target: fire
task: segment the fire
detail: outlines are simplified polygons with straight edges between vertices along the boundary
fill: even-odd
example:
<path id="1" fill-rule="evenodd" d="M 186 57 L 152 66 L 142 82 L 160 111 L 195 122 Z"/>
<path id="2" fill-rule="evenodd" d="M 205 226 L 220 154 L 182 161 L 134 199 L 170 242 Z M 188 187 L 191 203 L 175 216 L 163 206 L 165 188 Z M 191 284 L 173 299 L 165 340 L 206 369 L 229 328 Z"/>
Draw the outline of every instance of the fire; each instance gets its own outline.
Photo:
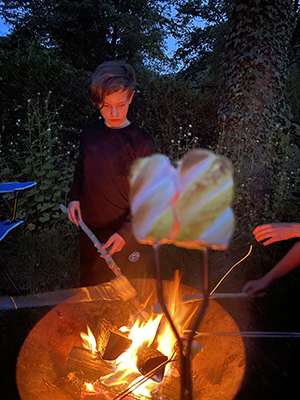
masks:
<path id="1" fill-rule="evenodd" d="M 154 315 L 146 322 L 137 319 L 132 326 L 119 328 L 124 332 L 128 332 L 128 337 L 133 341 L 129 349 L 119 356 L 112 365 L 112 373 L 100 378 L 100 382 L 106 386 L 110 386 L 125 384 L 130 387 L 142 376 L 136 366 L 137 362 L 137 352 L 142 347 L 150 346 L 155 340 L 156 347 L 161 353 L 170 359 L 174 350 L 176 339 L 170 326 L 163 314 Z M 191 317 L 191 310 L 180 303 L 181 299 L 180 286 L 180 277 L 178 271 L 176 271 L 174 279 L 170 287 L 167 298 L 168 310 L 180 335 Z M 150 379 L 145 379 L 145 383 L 131 392 L 135 395 L 151 397 L 151 391 L 157 387 L 157 383 Z M 81 334 L 85 347 L 92 350 L 96 348 L 96 340 L 88 327 L 88 335 Z M 170 368 L 168 363 L 164 374 L 170 373 Z M 91 392 L 94 387 L 91 386 Z"/>
<path id="2" fill-rule="evenodd" d="M 94 353 L 97 351 L 96 346 L 96 341 L 94 336 L 89 327 L 87 325 L 87 333 L 89 334 L 81 333 L 80 334 L 83 342 L 83 346 L 88 349 L 92 351 Z"/>
<path id="3" fill-rule="evenodd" d="M 90 392 L 97 393 L 95 389 L 94 388 L 93 384 L 91 383 L 85 382 L 85 390 L 86 392 Z"/>

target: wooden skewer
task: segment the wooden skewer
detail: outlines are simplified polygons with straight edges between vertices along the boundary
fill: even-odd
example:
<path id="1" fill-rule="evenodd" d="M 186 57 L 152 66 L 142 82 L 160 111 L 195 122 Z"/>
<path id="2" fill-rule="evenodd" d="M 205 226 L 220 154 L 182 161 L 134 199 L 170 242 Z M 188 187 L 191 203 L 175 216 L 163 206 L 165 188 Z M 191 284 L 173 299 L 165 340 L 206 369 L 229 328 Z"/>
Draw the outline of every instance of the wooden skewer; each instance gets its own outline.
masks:
<path id="1" fill-rule="evenodd" d="M 239 293 L 215 293 L 209 296 L 209 299 L 218 299 L 237 298 L 248 298 L 261 297 L 265 295 L 265 293 L 261 293 L 257 294 L 254 296 L 250 296 L 245 293 L 241 292 Z M 185 296 L 181 299 L 184 303 L 192 301 L 202 300 L 203 298 L 203 294 L 195 294 L 197 295 Z"/>
<path id="2" fill-rule="evenodd" d="M 221 332 L 196 332 L 194 339 L 206 336 L 221 336 L 230 337 L 261 338 L 299 338 L 300 336 L 300 332 L 293 332 L 265 331 L 267 332 L 259 331 L 231 331 L 225 332 L 219 331 Z"/>
<path id="3" fill-rule="evenodd" d="M 112 271 L 115 274 L 116 278 L 111 281 L 112 284 L 124 302 L 125 300 L 131 300 L 134 305 L 145 320 L 149 320 L 149 315 L 145 312 L 143 308 L 140 304 L 137 298 L 137 293 L 135 289 L 131 284 L 127 278 L 122 274 L 121 269 L 117 265 L 107 250 L 103 249 L 102 245 L 94 234 L 81 219 L 77 219 L 78 223 L 80 227 L 87 235 L 93 243 L 95 247 L 100 253 L 105 260 L 108 266 Z M 68 216 L 68 210 L 65 206 L 61 204 L 60 209 Z"/>
<path id="4" fill-rule="evenodd" d="M 245 298 L 252 299 L 257 297 L 261 297 L 265 295 L 265 293 L 259 293 L 255 295 L 250 296 L 245 293 L 239 292 L 241 293 L 216 293 L 209 295 L 209 300 L 218 299 L 227 299 L 234 298 L 232 299 Z M 195 294 L 197 295 L 185 296 L 183 297 L 181 302 L 178 302 L 178 304 L 186 304 L 195 302 L 203 300 L 203 294 Z M 153 305 L 153 309 L 156 314 L 158 314 L 162 312 L 162 310 L 160 305 L 158 302 Z"/>

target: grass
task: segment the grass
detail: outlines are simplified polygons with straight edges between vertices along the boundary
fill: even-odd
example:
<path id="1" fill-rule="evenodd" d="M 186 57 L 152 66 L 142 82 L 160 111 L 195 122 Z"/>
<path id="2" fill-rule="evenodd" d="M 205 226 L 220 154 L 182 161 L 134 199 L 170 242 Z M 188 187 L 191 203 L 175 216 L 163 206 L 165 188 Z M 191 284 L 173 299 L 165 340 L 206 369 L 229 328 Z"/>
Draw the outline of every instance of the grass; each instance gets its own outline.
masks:
<path id="1" fill-rule="evenodd" d="M 79 283 L 79 274 L 78 270 L 79 254 L 79 244 L 77 232 L 67 223 L 62 225 L 58 228 L 42 232 L 29 231 L 26 226 L 22 226 L 22 229 L 14 229 L 0 244 L 1 248 L 0 263 L 7 271 L 22 294 L 30 294 L 39 292 L 56 290 L 71 287 L 78 287 Z M 1 290 L 6 290 L 2 286 Z"/>

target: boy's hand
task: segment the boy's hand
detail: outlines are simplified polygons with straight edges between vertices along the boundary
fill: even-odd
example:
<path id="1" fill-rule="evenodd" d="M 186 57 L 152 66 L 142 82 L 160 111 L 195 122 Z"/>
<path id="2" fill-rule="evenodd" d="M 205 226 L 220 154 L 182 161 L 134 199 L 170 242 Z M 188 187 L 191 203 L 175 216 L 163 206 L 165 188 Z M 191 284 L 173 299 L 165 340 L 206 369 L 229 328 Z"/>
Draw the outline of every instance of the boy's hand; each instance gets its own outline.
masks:
<path id="1" fill-rule="evenodd" d="M 108 240 L 102 247 L 107 250 L 110 246 L 111 247 L 109 250 L 109 254 L 112 255 L 116 252 L 117 252 L 121 251 L 125 244 L 126 243 L 124 239 L 117 233 L 116 233 L 112 235 Z"/>
<path id="2" fill-rule="evenodd" d="M 263 244 L 265 246 L 275 242 L 286 240 L 300 235 L 300 225 L 293 223 L 275 223 L 271 224 L 262 225 L 258 226 L 253 232 L 257 241 L 261 241 L 267 239 Z"/>
<path id="3" fill-rule="evenodd" d="M 78 226 L 78 222 L 77 219 L 83 220 L 82 219 L 82 218 L 80 206 L 80 202 L 78 201 L 71 201 L 68 205 L 68 216 L 69 220 Z"/>

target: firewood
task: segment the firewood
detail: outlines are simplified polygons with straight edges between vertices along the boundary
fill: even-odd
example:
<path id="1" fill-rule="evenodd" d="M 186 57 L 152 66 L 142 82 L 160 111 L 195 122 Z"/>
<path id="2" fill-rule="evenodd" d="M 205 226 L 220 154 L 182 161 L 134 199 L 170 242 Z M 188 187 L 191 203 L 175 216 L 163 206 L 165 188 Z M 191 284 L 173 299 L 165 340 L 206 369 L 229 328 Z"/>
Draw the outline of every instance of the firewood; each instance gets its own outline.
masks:
<path id="1" fill-rule="evenodd" d="M 105 319 L 101 318 L 98 322 L 95 335 L 96 343 L 97 348 L 104 360 L 114 360 L 117 358 L 131 346 L 132 340 L 128 338 L 126 334 L 122 332 L 115 326 Z"/>
<path id="2" fill-rule="evenodd" d="M 151 345 L 152 346 L 145 347 L 141 349 L 137 352 L 137 361 L 136 365 L 141 374 L 145 375 L 149 372 L 157 367 L 164 362 L 169 358 L 157 350 L 155 346 Z M 153 380 L 157 382 L 161 382 L 163 378 L 165 369 L 165 364 L 160 368 L 159 368 L 151 378 Z"/>
<path id="3" fill-rule="evenodd" d="M 61 369 L 59 373 L 59 377 L 67 377 L 69 373 L 75 372 L 78 376 L 78 372 L 82 372 L 84 381 L 89 382 L 93 382 L 97 379 L 104 375 L 111 373 L 111 368 L 100 357 L 99 353 L 92 353 L 92 351 L 84 348 L 73 346 L 65 363 Z"/>

